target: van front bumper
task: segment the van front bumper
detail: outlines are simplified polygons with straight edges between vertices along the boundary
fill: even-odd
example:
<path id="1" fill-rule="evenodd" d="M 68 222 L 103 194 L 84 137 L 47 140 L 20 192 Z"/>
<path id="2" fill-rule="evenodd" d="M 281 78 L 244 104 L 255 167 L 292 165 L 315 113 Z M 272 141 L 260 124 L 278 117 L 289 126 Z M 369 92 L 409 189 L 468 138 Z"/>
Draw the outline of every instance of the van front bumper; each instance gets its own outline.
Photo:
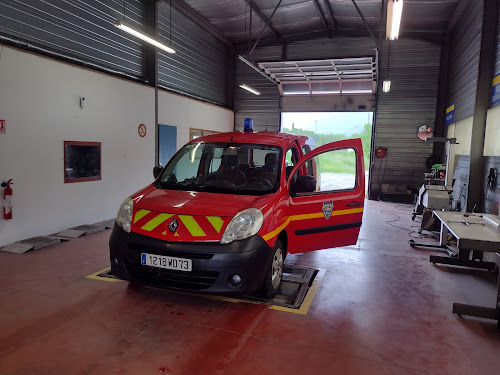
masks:
<path id="1" fill-rule="evenodd" d="M 134 233 L 127 233 L 115 224 L 109 240 L 111 269 L 113 275 L 121 279 L 138 282 L 161 287 L 215 294 L 238 295 L 250 293 L 259 288 L 262 284 L 273 254 L 272 248 L 258 235 L 253 236 L 245 240 L 235 241 L 224 246 L 217 242 L 169 242 Z M 141 253 L 169 256 L 192 260 L 192 271 L 180 271 L 148 266 L 141 264 Z M 234 286 L 230 281 L 234 275 L 240 275 L 241 283 Z"/>

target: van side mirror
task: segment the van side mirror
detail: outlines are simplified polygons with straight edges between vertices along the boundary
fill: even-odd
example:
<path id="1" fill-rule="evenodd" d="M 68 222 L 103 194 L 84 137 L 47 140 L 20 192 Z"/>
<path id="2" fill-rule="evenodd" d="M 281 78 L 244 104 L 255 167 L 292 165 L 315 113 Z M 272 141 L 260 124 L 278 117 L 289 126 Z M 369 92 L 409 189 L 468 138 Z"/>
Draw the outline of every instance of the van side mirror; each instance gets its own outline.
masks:
<path id="1" fill-rule="evenodd" d="M 163 168 L 162 166 L 158 165 L 153 168 L 153 175 L 155 179 L 159 176 Z"/>

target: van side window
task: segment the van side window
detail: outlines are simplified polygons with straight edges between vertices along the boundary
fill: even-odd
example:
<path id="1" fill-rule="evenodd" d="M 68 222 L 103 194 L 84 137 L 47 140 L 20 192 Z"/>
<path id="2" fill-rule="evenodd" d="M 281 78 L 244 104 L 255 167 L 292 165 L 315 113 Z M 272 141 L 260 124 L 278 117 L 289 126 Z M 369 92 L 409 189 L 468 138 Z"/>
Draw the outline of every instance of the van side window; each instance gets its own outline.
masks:
<path id="1" fill-rule="evenodd" d="M 285 161 L 286 159 L 286 178 L 288 179 L 289 176 L 292 170 L 294 165 L 297 163 L 299 158 L 297 149 L 292 145 L 287 151 Z"/>
<path id="2" fill-rule="evenodd" d="M 305 163 L 305 164 L 308 176 L 309 175 L 314 175 L 313 164 L 311 159 Z M 303 154 L 306 155 L 311 151 L 311 149 L 309 145 L 303 145 L 302 148 Z"/>

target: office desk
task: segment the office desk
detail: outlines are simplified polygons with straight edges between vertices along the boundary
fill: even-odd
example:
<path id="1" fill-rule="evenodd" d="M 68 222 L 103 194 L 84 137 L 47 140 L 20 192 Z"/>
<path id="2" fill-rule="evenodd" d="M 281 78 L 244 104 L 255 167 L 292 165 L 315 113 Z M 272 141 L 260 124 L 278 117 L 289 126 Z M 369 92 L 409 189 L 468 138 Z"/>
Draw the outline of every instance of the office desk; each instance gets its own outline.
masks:
<path id="1" fill-rule="evenodd" d="M 494 271 L 496 264 L 492 262 L 485 262 L 483 259 L 483 252 L 500 252 L 500 232 L 497 232 L 482 223 L 482 214 L 477 213 L 473 214 L 468 214 L 453 212 L 434 211 L 434 216 L 441 221 L 440 245 L 445 246 L 449 232 L 457 239 L 457 246 L 459 250 L 458 257 L 430 256 L 430 262 L 437 263 L 469 267 L 480 268 Z M 460 315 L 465 315 L 497 320 L 497 327 L 500 328 L 500 272 L 498 279 L 496 307 L 492 308 L 454 303 L 453 306 L 453 313 Z"/>

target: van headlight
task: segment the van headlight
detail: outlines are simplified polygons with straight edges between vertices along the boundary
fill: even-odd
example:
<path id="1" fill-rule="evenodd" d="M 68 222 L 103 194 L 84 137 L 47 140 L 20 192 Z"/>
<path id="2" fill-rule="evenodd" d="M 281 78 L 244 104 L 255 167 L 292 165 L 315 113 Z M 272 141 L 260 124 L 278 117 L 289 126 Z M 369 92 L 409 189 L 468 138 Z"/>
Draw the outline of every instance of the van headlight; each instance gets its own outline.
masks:
<path id="1" fill-rule="evenodd" d="M 248 238 L 256 234 L 261 229 L 263 222 L 263 214 L 259 209 L 251 208 L 240 212 L 234 216 L 227 226 L 220 241 L 221 244 L 228 244 L 236 240 L 240 240 Z"/>
<path id="2" fill-rule="evenodd" d="M 131 228 L 132 216 L 134 201 L 130 198 L 125 199 L 119 208 L 118 213 L 116 219 L 116 224 L 126 232 L 130 234 Z"/>

